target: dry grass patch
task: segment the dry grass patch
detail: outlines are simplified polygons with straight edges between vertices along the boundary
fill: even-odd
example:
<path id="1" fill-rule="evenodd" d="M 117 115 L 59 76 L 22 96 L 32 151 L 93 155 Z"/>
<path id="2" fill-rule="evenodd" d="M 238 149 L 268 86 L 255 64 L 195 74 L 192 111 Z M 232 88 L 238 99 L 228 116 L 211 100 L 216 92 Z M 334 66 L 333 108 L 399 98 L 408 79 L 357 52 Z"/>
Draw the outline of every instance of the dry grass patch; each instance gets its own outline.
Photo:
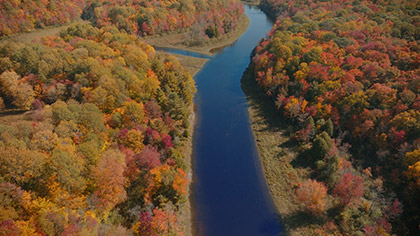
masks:
<path id="1" fill-rule="evenodd" d="M 170 54 L 172 55 L 178 59 L 179 61 L 187 70 L 192 76 L 195 76 L 202 68 L 208 61 L 210 59 L 200 58 L 194 57 L 176 54 Z"/>
<path id="2" fill-rule="evenodd" d="M 13 35 L 10 37 L 6 37 L 0 38 L 0 41 L 6 40 L 10 40 L 12 41 L 25 43 L 27 42 L 31 42 L 35 39 L 58 34 L 61 30 L 64 30 L 74 23 L 78 23 L 82 22 L 88 24 L 91 22 L 80 20 L 81 19 L 74 21 L 58 26 L 48 26 L 42 29 L 38 29 L 28 32 L 24 33 L 20 33 Z"/>

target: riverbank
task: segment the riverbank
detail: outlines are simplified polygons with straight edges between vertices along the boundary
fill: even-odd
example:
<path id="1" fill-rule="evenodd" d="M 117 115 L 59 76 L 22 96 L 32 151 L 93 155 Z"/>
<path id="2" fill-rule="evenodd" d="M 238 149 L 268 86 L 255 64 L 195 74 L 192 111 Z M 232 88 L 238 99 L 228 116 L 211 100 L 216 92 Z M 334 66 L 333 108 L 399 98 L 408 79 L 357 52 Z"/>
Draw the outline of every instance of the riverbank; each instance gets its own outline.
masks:
<path id="1" fill-rule="evenodd" d="M 176 57 L 179 61 L 187 70 L 193 77 L 197 74 L 208 61 L 210 59 L 200 58 L 189 56 L 181 55 L 172 53 L 162 52 L 163 53 Z"/>
<path id="2" fill-rule="evenodd" d="M 222 48 L 230 45 L 234 43 L 247 29 L 249 24 L 249 20 L 245 13 L 239 18 L 239 23 L 237 29 L 219 38 L 209 40 L 209 42 L 199 46 L 189 46 L 185 45 L 186 39 L 186 32 L 170 34 L 159 36 L 152 36 L 140 38 L 145 42 L 155 47 L 166 47 L 185 50 L 199 53 L 211 56 L 213 55 L 212 51 L 218 48 Z"/>
<path id="3" fill-rule="evenodd" d="M 297 150 L 291 139 L 292 127 L 281 120 L 281 113 L 273 108 L 274 104 L 261 88 L 257 85 L 253 77 L 252 71 L 249 67 L 244 73 L 241 81 L 241 85 L 249 103 L 249 114 L 251 127 L 257 147 L 265 178 L 276 206 L 277 210 L 286 229 L 286 235 L 314 235 L 314 232 L 307 226 L 317 220 L 301 211 L 295 192 L 296 188 L 300 182 L 309 177 L 310 170 L 306 168 L 293 166 L 297 158 Z"/>
<path id="4" fill-rule="evenodd" d="M 187 187 L 187 191 L 186 202 L 181 206 L 177 216 L 178 222 L 182 229 L 184 236 L 193 236 L 193 223 L 192 225 L 193 220 L 192 216 L 193 212 L 192 210 L 190 196 L 192 177 L 192 167 L 193 141 L 193 135 L 196 119 L 194 108 L 194 104 L 190 108 L 189 124 L 188 131 L 189 136 L 185 143 L 183 154 L 186 167 L 186 171 L 189 182 L 189 184 Z"/>

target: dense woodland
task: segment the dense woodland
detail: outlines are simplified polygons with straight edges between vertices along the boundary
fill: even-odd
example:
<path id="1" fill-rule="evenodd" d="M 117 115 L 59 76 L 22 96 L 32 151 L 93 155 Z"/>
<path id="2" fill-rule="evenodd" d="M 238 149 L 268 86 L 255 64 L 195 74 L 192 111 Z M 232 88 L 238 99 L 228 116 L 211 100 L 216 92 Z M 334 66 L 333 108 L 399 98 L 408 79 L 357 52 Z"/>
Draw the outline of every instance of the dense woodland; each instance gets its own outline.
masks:
<path id="1" fill-rule="evenodd" d="M 43 28 L 48 26 L 67 23 L 71 21 L 79 18 L 88 1 L 84 0 L 70 0 L 72 1 L 64 0 L 34 0 L 30 1 L 26 0 L 0 0 L 0 36 L 7 36 L 21 32 L 27 32 L 37 28 Z"/>
<path id="2" fill-rule="evenodd" d="M 114 27 L 97 28 L 84 24 L 76 24 L 56 36 L 45 37 L 38 43 L 23 44 L 11 42 L 0 44 L 0 86 L 2 97 L 1 104 L 3 108 L 32 109 L 24 119 L 16 119 L 12 116 L 8 122 L 0 122 L 0 235 L 79 235 L 83 234 L 126 235 L 133 232 L 137 235 L 157 235 L 180 234 L 182 228 L 177 223 L 177 209 L 184 203 L 188 181 L 183 153 L 188 136 L 189 117 L 195 86 L 192 78 L 174 57 L 165 57 L 155 53 L 154 49 L 133 36 L 120 32 Z"/>
<path id="3" fill-rule="evenodd" d="M 238 0 L 85 0 L 58 0 L 50 1 L 0 0 L 0 36 L 7 36 L 40 28 L 62 24 L 81 19 L 90 21 L 91 25 L 85 22 L 73 24 L 55 36 L 47 36 L 29 43 L 18 43 L 5 40 L 0 43 L 0 235 L 182 235 L 186 226 L 180 224 L 181 208 L 186 203 L 189 180 L 187 175 L 186 150 L 191 142 L 191 131 L 192 99 L 196 90 L 193 79 L 176 58 L 156 53 L 152 47 L 140 41 L 139 36 L 178 32 L 188 32 L 191 40 L 204 40 L 220 36 L 234 29 L 243 11 L 243 5 Z"/>
<path id="4" fill-rule="evenodd" d="M 176 212 L 185 199 L 188 181 L 183 154 L 186 140 L 190 135 L 187 131 L 192 100 L 195 89 L 193 79 L 174 57 L 165 57 L 155 53 L 154 49 L 133 36 L 120 32 L 114 27 L 97 28 L 84 24 L 76 24 L 56 36 L 45 37 L 38 43 L 23 44 L 11 42 L 0 44 L 0 86 L 2 97 L 1 104 L 2 108 L 31 109 L 25 119 L 11 119 L 0 124 L 1 135 L 0 142 L 0 235 L 77 235 L 84 234 L 125 235 L 133 232 L 138 235 L 180 234 L 181 228 L 177 223 Z"/>
<path id="5" fill-rule="evenodd" d="M 113 25 L 130 34 L 145 36 L 187 30 L 191 31 L 190 38 L 191 43 L 220 36 L 233 30 L 237 26 L 238 20 L 243 12 L 243 5 L 237 0 L 113 0 L 55 0 L 51 1 L 41 0 L 28 1 L 20 0 L 1 0 L 0 5 L 0 36 L 6 36 L 21 32 L 26 32 L 38 28 L 42 28 L 46 26 L 66 23 L 79 18 L 91 21 L 95 26 L 100 27 Z"/>
<path id="6" fill-rule="evenodd" d="M 313 226 L 316 235 L 361 235 L 418 234 L 420 221 L 420 8 L 419 1 L 366 0 L 262 0 L 261 7 L 271 15 L 277 17 L 276 23 L 266 40 L 262 39 L 255 51 L 252 62 L 256 81 L 273 100 L 274 105 L 295 128 L 295 139 L 299 144 L 300 153 L 312 170 L 312 178 L 300 183 L 296 188 L 297 197 L 307 212 L 320 216 L 327 215 L 330 220 L 324 225 Z M 333 203 L 326 204 L 329 198 L 333 198 Z"/>
<path id="7" fill-rule="evenodd" d="M 237 0 L 213 0 L 209 1 L 199 0 L 155 0 L 151 1 L 147 0 L 97 0 L 92 2 L 84 12 L 82 18 L 92 21 L 95 25 L 99 26 L 115 25 L 120 29 L 130 33 L 137 34 L 143 36 L 152 35 L 184 30 L 189 29 L 193 29 L 195 40 L 205 40 L 205 37 L 211 38 L 220 36 L 233 30 L 237 25 L 238 20 L 243 12 L 243 5 Z"/>

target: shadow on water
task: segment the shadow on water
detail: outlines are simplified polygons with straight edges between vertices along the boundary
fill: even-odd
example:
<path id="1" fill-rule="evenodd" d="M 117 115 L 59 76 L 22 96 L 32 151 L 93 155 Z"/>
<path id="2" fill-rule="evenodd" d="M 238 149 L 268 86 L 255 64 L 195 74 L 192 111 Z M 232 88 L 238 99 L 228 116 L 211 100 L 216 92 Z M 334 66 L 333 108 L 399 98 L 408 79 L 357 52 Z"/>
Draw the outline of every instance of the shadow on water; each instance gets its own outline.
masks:
<path id="1" fill-rule="evenodd" d="M 267 220 L 262 223 L 260 227 L 259 234 L 261 236 L 269 236 L 285 234 L 283 232 L 279 232 L 278 227 L 280 221 L 281 223 L 282 219 L 278 214 L 274 214 L 267 219 Z"/>

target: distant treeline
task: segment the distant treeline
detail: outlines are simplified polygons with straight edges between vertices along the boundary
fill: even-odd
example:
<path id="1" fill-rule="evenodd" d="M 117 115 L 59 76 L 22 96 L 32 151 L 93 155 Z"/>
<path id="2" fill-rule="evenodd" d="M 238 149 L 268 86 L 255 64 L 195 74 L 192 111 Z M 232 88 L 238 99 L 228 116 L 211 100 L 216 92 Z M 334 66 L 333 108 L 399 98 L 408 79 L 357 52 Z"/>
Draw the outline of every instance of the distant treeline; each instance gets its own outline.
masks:
<path id="1" fill-rule="evenodd" d="M 233 30 L 237 26 L 238 20 L 243 12 L 243 6 L 239 0 L 174 0 L 170 1 L 162 0 L 73 0 L 55 0 L 51 1 L 39 0 L 30 1 L 16 0 L 6 1 L 0 1 L 0 36 L 7 36 L 17 33 L 30 31 L 34 29 L 52 25 L 62 24 L 80 18 L 91 21 L 94 25 L 100 27 L 114 25 L 119 29 L 131 34 L 143 36 L 193 29 L 197 31 L 195 37 L 206 37 L 211 38 L 220 36 Z"/>

